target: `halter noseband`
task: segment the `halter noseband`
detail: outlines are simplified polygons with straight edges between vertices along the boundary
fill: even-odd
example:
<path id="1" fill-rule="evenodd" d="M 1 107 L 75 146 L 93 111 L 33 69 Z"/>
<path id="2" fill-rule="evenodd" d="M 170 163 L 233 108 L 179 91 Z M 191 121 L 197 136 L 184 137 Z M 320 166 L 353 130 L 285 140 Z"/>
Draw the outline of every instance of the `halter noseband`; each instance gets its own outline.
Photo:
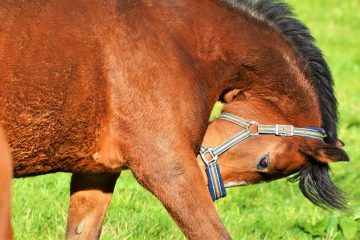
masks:
<path id="1" fill-rule="evenodd" d="M 299 136 L 321 140 L 323 140 L 326 136 L 325 129 L 314 127 L 307 127 L 301 128 L 290 125 L 282 125 L 278 124 L 272 125 L 266 125 L 260 124 L 254 121 L 249 121 L 230 113 L 222 112 L 217 118 L 228 121 L 244 128 L 244 130 L 238 133 L 223 143 L 214 148 L 210 148 L 202 146 L 199 152 L 199 156 L 206 166 L 205 170 L 207 175 L 209 191 L 213 201 L 226 196 L 226 191 L 217 162 L 218 157 L 225 152 L 239 143 L 252 136 L 255 136 L 260 134 L 264 135 L 287 136 Z"/>

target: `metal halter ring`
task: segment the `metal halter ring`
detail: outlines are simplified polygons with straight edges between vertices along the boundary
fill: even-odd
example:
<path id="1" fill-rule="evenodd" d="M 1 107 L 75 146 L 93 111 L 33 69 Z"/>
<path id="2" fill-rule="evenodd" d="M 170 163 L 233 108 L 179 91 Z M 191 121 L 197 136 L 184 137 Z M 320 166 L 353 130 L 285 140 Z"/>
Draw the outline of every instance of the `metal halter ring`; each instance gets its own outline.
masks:
<path id="1" fill-rule="evenodd" d="M 204 151 L 200 151 L 199 153 L 201 158 L 206 165 L 208 165 L 213 162 L 214 162 L 218 159 L 218 155 L 213 152 L 215 151 L 211 148 L 208 148 Z M 210 157 L 210 159 L 207 158 L 207 155 L 211 156 Z"/>
<path id="2" fill-rule="evenodd" d="M 246 130 L 248 130 L 251 136 L 254 136 L 259 135 L 259 123 L 255 121 L 250 121 L 249 125 L 247 126 Z M 251 132 L 250 128 L 253 126 L 256 126 L 256 132 Z"/>

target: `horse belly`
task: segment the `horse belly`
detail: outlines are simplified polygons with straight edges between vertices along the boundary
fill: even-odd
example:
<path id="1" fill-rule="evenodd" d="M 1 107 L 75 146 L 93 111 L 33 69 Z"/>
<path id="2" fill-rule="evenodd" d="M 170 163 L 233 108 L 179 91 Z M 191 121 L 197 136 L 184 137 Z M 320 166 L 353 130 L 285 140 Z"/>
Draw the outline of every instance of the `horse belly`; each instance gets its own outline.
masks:
<path id="1" fill-rule="evenodd" d="M 102 66 L 102 58 L 101 47 L 93 33 L 89 23 L 84 20 L 76 19 L 68 20 L 69 16 L 58 16 L 52 11 L 47 12 L 43 8 L 42 16 L 20 9 L 5 13 L 5 9 L 0 9 L 0 120 L 5 130 L 12 151 L 14 171 L 15 176 L 35 175 L 50 172 L 61 171 L 82 172 L 101 171 L 101 166 L 95 167 L 94 163 L 94 157 L 106 137 L 109 121 L 108 85 Z"/>
<path id="2" fill-rule="evenodd" d="M 75 80 L 63 81 L 65 85 L 59 86 L 57 80 L 49 81 L 48 85 L 44 84 L 39 88 L 36 80 L 31 84 L 15 83 L 10 81 L 5 83 L 1 81 L 0 92 L 0 101 L 1 106 L 0 117 L 12 150 L 15 176 L 31 175 L 56 171 L 71 171 L 76 166 L 78 161 L 87 161 L 92 160 L 91 156 L 95 153 L 106 133 L 108 112 L 106 100 L 92 85 L 92 81 L 88 79 L 87 83 L 80 84 Z"/>

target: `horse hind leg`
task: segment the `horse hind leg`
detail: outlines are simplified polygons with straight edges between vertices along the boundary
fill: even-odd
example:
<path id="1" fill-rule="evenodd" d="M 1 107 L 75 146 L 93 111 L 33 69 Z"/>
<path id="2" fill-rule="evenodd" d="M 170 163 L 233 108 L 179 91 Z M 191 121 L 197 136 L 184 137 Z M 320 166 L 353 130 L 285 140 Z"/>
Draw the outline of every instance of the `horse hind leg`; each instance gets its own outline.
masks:
<path id="1" fill-rule="evenodd" d="M 73 174 L 71 181 L 71 193 L 67 223 L 67 230 L 66 239 L 84 239 L 88 240 L 95 239 L 99 239 L 102 225 L 104 217 L 112 196 L 116 181 L 120 174 Z"/>
<path id="2" fill-rule="evenodd" d="M 12 239 L 12 234 L 10 216 L 10 196 L 11 182 L 12 174 L 11 161 L 10 152 L 8 148 L 6 139 L 0 125 L 0 239 Z"/>

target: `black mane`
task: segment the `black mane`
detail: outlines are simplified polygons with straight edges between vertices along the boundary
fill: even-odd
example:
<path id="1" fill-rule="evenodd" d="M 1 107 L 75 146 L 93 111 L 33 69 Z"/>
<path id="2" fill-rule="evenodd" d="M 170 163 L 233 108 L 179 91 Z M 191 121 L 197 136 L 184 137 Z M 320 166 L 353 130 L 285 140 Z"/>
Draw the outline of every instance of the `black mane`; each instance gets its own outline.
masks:
<path id="1" fill-rule="evenodd" d="M 318 97 L 322 119 L 322 128 L 326 131 L 327 135 L 324 141 L 334 146 L 337 140 L 337 123 L 338 119 L 337 112 L 337 103 L 333 88 L 333 80 L 328 66 L 320 49 L 316 47 L 315 40 L 305 25 L 296 18 L 291 7 L 281 0 L 224 0 L 227 4 L 244 12 L 255 18 L 259 19 L 280 33 L 290 44 L 300 57 L 306 72 L 311 80 L 311 84 L 314 88 Z M 305 197 L 315 204 L 321 206 L 325 206 L 342 210 L 346 209 L 345 205 L 346 199 L 341 191 L 333 184 L 329 175 L 329 168 L 328 164 L 320 163 L 313 159 L 299 171 L 300 172 L 289 180 L 294 181 L 299 180 L 299 186 Z"/>
<path id="2" fill-rule="evenodd" d="M 294 12 L 290 6 L 281 0 L 225 0 L 228 4 L 245 12 L 256 18 L 260 19 L 283 35 L 294 49 L 299 55 L 312 81 L 312 84 L 318 97 L 322 119 L 322 128 L 326 131 L 327 135 L 326 142 L 333 145 L 336 143 L 337 137 L 337 123 L 338 119 L 337 112 L 337 103 L 333 88 L 333 82 L 332 75 L 321 51 L 315 44 L 315 40 L 310 33 L 308 28 L 301 22 L 295 18 Z"/>

